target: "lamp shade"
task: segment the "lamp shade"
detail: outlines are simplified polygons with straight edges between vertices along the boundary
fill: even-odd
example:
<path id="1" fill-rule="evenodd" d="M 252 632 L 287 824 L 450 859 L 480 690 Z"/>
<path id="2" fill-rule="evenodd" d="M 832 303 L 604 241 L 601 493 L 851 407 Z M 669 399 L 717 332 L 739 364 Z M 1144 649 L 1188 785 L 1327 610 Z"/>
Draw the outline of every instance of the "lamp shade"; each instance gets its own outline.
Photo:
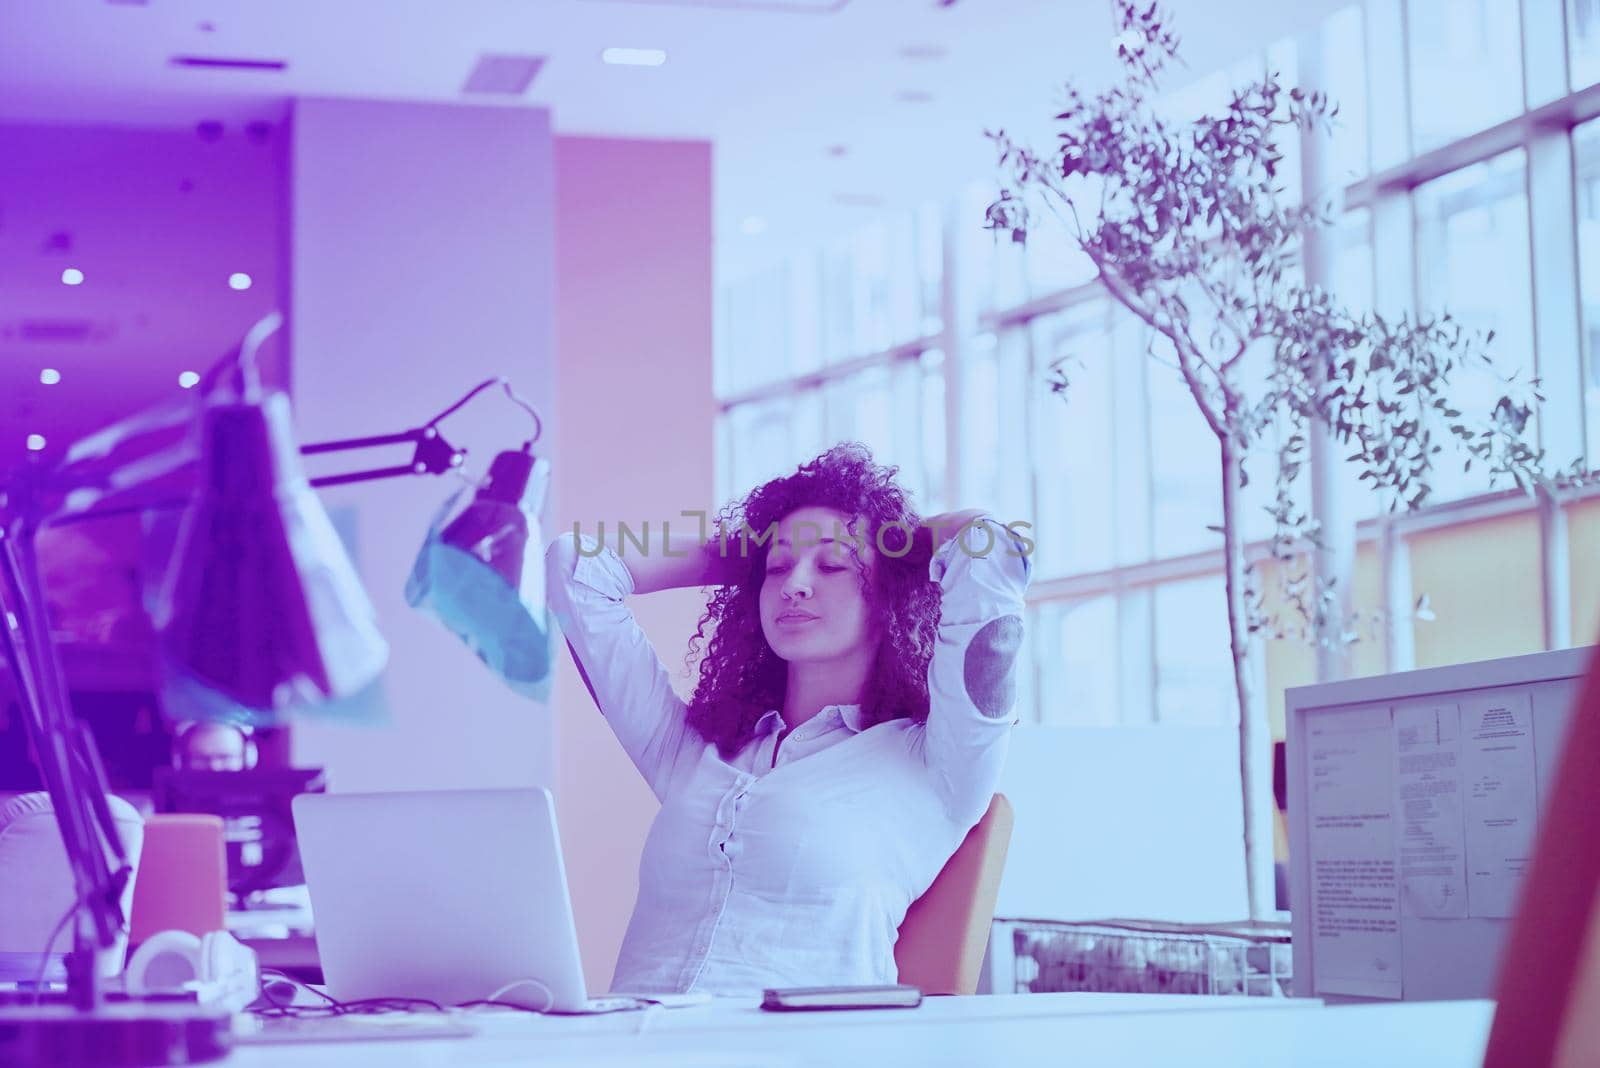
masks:
<path id="1" fill-rule="evenodd" d="M 201 483 L 183 518 L 157 613 L 164 649 L 174 666 L 201 684 L 250 709 L 271 710 L 353 694 L 375 679 L 387 660 L 387 647 L 377 629 L 375 612 L 330 521 L 305 478 L 291 430 L 287 397 L 273 393 L 260 402 L 216 404 L 204 409 Z"/>
<path id="2" fill-rule="evenodd" d="M 549 481 L 549 464 L 524 452 L 503 451 L 496 457 L 486 481 L 467 502 L 460 494 L 447 503 L 433 524 L 416 561 L 405 590 L 407 602 L 435 616 L 515 691 L 540 699 L 547 697 L 550 663 L 542 552 L 529 559 L 528 545 L 540 546 L 538 513 Z"/>

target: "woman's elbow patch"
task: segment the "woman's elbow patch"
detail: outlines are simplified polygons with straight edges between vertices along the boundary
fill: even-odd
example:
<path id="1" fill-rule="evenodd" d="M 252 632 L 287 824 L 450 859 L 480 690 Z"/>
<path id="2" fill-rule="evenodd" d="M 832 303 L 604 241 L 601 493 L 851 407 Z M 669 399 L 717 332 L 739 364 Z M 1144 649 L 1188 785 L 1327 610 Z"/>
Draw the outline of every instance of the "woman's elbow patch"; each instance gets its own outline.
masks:
<path id="1" fill-rule="evenodd" d="M 1016 663 L 1023 636 L 1023 625 L 1020 615 L 1008 615 L 994 619 L 982 627 L 969 643 L 964 657 L 964 684 L 970 698 L 981 713 L 990 718 L 1000 718 L 1010 711 L 1016 697 Z"/>

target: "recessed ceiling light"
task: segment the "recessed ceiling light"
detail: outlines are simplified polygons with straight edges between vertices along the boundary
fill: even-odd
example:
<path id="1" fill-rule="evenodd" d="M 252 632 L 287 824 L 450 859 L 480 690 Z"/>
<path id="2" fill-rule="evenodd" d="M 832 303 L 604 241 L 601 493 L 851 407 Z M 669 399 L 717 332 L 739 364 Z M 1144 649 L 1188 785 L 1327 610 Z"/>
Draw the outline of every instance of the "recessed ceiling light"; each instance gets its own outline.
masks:
<path id="1" fill-rule="evenodd" d="M 766 231 L 768 222 L 760 216 L 748 216 L 740 223 L 740 231 L 747 236 L 756 236 Z"/>
<path id="2" fill-rule="evenodd" d="M 667 55 L 664 50 L 656 49 L 622 48 L 613 47 L 604 49 L 601 58 L 605 63 L 615 65 L 646 66 L 661 66 L 667 61 Z"/>
<path id="3" fill-rule="evenodd" d="M 919 61 L 931 61 L 943 59 L 948 55 L 948 51 L 943 46 L 932 44 L 904 46 L 899 53 L 904 59 Z"/>
<path id="4" fill-rule="evenodd" d="M 235 272 L 230 275 L 228 282 L 231 289 L 238 291 L 248 290 L 254 282 L 249 274 L 242 272 Z"/>
<path id="5" fill-rule="evenodd" d="M 71 286 L 81 285 L 85 277 L 82 271 L 76 268 L 69 267 L 63 270 L 61 277 L 61 281 L 65 284 Z"/>
<path id="6" fill-rule="evenodd" d="M 45 368 L 40 371 L 39 379 L 42 384 L 47 385 L 53 385 L 61 382 L 61 375 L 59 371 L 53 368 Z"/>
<path id="7" fill-rule="evenodd" d="M 46 446 L 46 440 L 42 435 L 36 434 L 31 434 L 27 436 L 26 442 L 27 448 L 31 451 L 42 451 Z"/>
<path id="8" fill-rule="evenodd" d="M 179 374 L 178 381 L 179 385 L 184 389 L 188 389 L 192 388 L 200 382 L 200 376 L 198 373 L 191 371 L 185 371 Z"/>
<path id="9" fill-rule="evenodd" d="M 933 99 L 933 93 L 923 90 L 901 90 L 895 94 L 895 98 L 902 103 L 930 103 Z"/>

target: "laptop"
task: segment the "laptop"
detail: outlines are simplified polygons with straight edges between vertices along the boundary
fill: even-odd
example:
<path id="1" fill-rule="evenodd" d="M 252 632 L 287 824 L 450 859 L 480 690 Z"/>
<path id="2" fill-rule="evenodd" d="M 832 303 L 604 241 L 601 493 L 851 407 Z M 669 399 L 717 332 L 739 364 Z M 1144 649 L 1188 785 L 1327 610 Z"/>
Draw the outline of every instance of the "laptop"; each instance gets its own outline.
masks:
<path id="1" fill-rule="evenodd" d="M 424 998 L 447 1006 L 489 999 L 554 1013 L 590 1013 L 642 1007 L 646 1002 L 630 996 L 590 998 L 586 991 L 551 793 L 543 788 L 359 794 L 304 794 L 293 798 L 292 810 L 314 917 L 317 944 L 328 994 L 341 1001 L 393 997 Z"/>

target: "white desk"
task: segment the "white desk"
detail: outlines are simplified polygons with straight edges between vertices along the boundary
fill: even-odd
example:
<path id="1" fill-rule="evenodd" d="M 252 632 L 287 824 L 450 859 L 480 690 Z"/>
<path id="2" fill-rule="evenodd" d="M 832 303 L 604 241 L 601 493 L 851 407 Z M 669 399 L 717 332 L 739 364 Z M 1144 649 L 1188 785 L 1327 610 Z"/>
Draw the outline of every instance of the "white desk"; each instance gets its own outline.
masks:
<path id="1" fill-rule="evenodd" d="M 874 1066 L 1135 1065 L 1284 1065 L 1341 1068 L 1390 1065 L 1477 1066 L 1481 1061 L 1494 1005 L 1483 1001 L 1325 1007 L 1314 1001 L 1123 994 L 1063 993 L 928 999 L 920 1009 L 786 1014 L 763 1013 L 751 1001 L 727 1000 L 692 1008 L 573 1018 L 495 1012 L 472 1017 L 480 1029 L 472 1038 L 240 1047 L 228 1063 L 243 1068 L 288 1064 L 297 1068 L 462 1065 L 612 1065 L 796 1066 L 859 1064 Z"/>

